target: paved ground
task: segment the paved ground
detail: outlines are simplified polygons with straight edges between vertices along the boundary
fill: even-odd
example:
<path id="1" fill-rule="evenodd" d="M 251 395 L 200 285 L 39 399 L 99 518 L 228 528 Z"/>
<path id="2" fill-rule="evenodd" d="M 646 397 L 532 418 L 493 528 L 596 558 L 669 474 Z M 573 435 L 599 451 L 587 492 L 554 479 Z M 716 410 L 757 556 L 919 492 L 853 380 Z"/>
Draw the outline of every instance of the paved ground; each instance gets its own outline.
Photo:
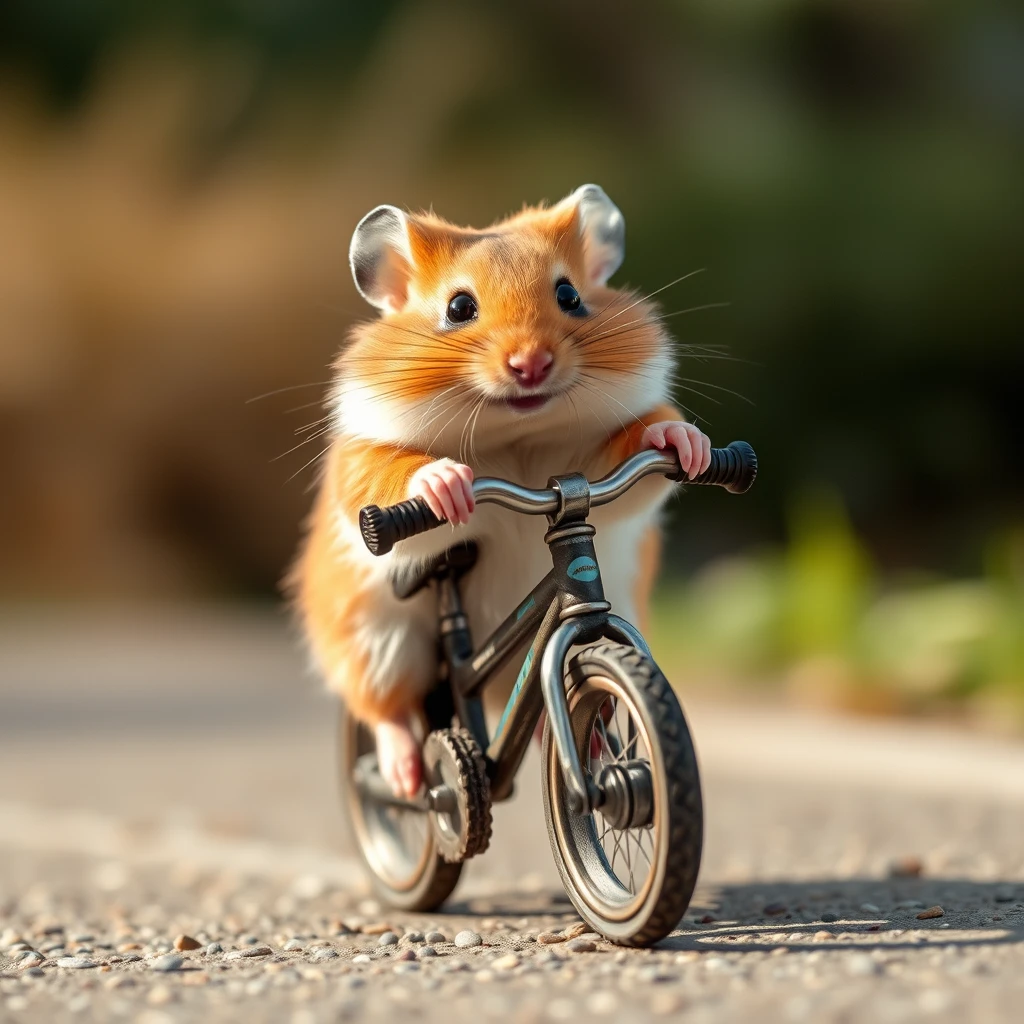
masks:
<path id="1" fill-rule="evenodd" d="M 212 615 L 37 623 L 0 619 L 0 1021 L 124 1020 L 158 1024 L 191 1019 L 314 1022 L 344 1019 L 648 1020 L 678 1013 L 693 1021 L 1017 1021 L 1024 993 L 1024 746 L 930 727 L 846 721 L 743 705 L 687 703 L 703 766 L 708 837 L 699 895 L 678 931 L 655 951 L 625 952 L 598 941 L 593 952 L 536 941 L 542 933 L 573 931 L 578 920 L 558 890 L 541 817 L 536 759 L 528 763 L 516 799 L 498 810 L 493 848 L 472 866 L 445 914 L 399 916 L 369 900 L 342 826 L 334 777 L 331 705 L 305 680 L 289 638 L 274 619 Z M 178 962 L 171 945 L 180 933 L 221 949 L 183 951 Z M 463 929 L 480 934 L 481 945 L 462 949 L 450 942 Z M 379 945 L 385 924 L 400 938 L 394 946 Z M 913 873 L 920 877 L 891 877 L 894 863 Z M 937 905 L 943 916 L 917 918 Z"/>

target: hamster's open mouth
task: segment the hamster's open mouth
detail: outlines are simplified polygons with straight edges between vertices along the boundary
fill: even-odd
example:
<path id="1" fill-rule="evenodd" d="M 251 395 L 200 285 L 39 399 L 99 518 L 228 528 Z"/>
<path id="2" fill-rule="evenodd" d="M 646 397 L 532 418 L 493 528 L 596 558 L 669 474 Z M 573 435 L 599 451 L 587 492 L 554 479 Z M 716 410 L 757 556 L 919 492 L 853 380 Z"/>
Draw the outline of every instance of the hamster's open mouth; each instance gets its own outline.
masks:
<path id="1" fill-rule="evenodd" d="M 505 404 L 509 407 L 515 410 L 524 412 L 537 410 L 546 405 L 552 396 L 544 394 L 509 398 L 505 400 Z"/>

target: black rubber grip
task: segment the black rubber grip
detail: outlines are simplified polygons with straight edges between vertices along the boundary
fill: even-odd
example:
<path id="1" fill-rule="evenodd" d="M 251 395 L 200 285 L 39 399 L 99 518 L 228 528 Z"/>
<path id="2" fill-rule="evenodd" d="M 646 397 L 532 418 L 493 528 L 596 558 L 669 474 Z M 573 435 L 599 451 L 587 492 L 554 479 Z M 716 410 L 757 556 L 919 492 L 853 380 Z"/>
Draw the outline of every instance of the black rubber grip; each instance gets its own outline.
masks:
<path id="1" fill-rule="evenodd" d="M 752 447 L 746 441 L 734 441 L 724 448 L 711 450 L 711 462 L 709 468 L 695 479 L 690 480 L 682 470 L 671 478 L 682 483 L 721 486 L 732 493 L 744 493 L 752 486 L 756 478 L 758 466 L 757 457 Z"/>
<path id="2" fill-rule="evenodd" d="M 371 505 L 361 508 L 359 516 L 360 530 L 367 547 L 373 555 L 385 555 L 400 541 L 443 525 L 446 521 L 435 516 L 423 498 L 416 497 L 386 508 Z"/>

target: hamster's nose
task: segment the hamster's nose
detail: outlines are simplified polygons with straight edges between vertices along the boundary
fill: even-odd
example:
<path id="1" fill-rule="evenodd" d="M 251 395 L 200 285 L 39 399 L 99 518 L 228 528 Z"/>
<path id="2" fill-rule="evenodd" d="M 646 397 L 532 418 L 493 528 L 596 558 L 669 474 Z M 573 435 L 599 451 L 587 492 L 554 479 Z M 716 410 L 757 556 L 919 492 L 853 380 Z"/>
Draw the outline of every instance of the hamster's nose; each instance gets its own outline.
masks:
<path id="1" fill-rule="evenodd" d="M 545 350 L 535 350 L 528 352 L 518 352 L 508 357 L 507 363 L 510 371 L 520 385 L 526 387 L 535 387 L 540 385 L 548 376 L 553 360 L 552 354 Z"/>

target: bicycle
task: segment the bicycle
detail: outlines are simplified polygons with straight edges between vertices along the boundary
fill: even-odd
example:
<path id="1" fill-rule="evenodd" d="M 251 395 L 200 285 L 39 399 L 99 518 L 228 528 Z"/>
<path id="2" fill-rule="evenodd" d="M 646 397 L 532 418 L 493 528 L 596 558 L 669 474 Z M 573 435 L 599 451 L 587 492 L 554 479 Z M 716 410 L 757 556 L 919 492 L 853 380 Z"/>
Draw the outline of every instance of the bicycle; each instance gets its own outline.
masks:
<path id="1" fill-rule="evenodd" d="M 473 543 L 460 543 L 393 583 L 397 597 L 406 599 L 430 584 L 436 588 L 440 656 L 438 682 L 426 700 L 421 724 L 425 785 L 413 799 L 395 796 L 377 768 L 373 733 L 342 709 L 341 764 L 349 814 L 361 853 L 379 896 L 400 910 L 434 910 L 452 893 L 465 861 L 487 849 L 491 831 L 491 804 L 510 797 L 514 780 L 543 710 L 547 713 L 541 748 L 544 810 L 559 877 L 576 909 L 593 930 L 622 945 L 647 946 L 667 936 L 684 916 L 697 879 L 703 840 L 702 800 L 697 760 L 683 711 L 637 628 L 613 613 L 603 591 L 589 511 L 618 498 L 644 477 L 658 472 L 678 482 L 720 485 L 737 494 L 750 489 L 757 472 L 756 454 L 746 442 L 735 442 L 714 451 L 708 471 L 687 481 L 675 452 L 645 451 L 633 456 L 597 482 L 575 473 L 551 478 L 546 489 L 529 489 L 497 478 L 479 478 L 473 486 L 476 503 L 493 502 L 518 513 L 547 515 L 552 570 L 479 648 L 474 649 L 460 598 L 459 579 L 472 569 L 478 551 Z M 360 529 L 371 553 L 386 554 L 397 542 L 443 524 L 419 497 L 385 508 L 369 505 L 360 511 Z M 480 695 L 495 674 L 527 640 L 530 646 L 494 736 L 488 735 Z"/>

